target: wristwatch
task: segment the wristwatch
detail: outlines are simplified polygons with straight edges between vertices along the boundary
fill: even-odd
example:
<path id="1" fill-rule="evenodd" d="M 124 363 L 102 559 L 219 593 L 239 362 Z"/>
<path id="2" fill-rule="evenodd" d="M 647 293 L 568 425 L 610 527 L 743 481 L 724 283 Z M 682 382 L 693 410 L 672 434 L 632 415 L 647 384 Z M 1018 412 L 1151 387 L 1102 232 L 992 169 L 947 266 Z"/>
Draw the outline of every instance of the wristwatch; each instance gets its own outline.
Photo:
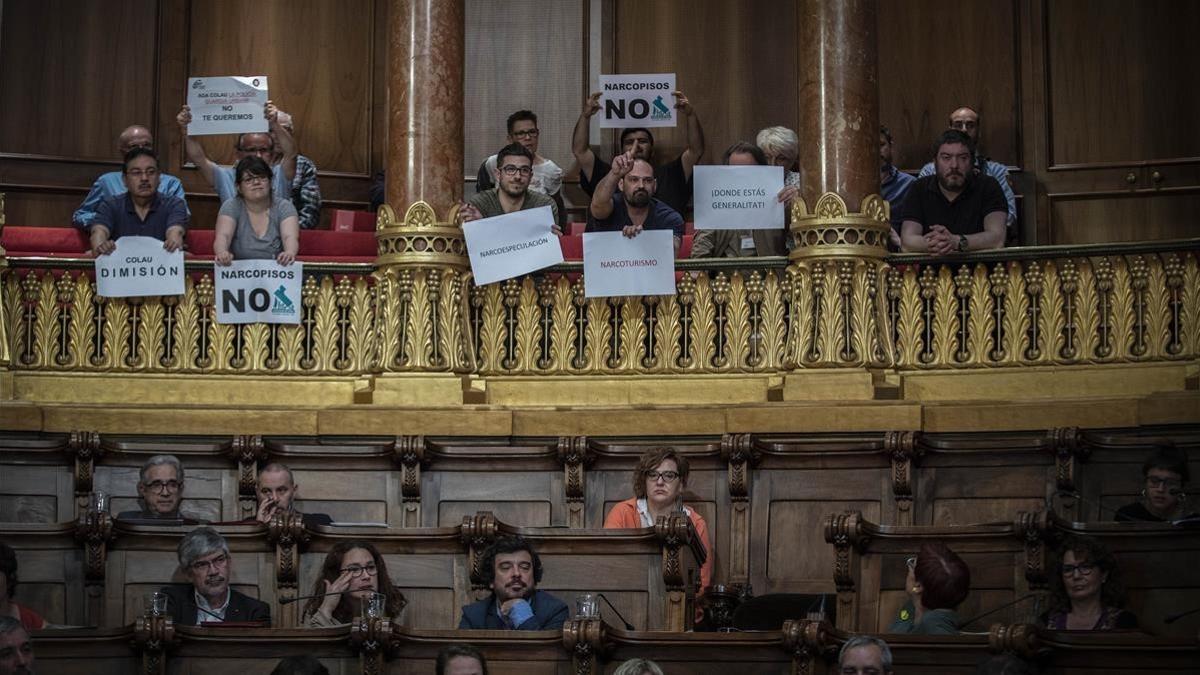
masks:
<path id="1" fill-rule="evenodd" d="M 964 235 L 960 235 L 958 240 L 957 251 L 962 252 L 966 252 L 968 249 L 968 238 Z"/>

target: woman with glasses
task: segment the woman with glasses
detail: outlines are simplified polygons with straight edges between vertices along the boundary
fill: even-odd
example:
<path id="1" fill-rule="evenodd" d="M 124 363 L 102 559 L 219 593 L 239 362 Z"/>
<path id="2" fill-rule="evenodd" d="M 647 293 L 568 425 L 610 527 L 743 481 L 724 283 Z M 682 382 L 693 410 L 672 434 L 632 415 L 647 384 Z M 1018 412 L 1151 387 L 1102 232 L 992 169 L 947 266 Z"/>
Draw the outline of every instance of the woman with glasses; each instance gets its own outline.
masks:
<path id="1" fill-rule="evenodd" d="M 906 590 L 909 599 L 887 632 L 932 635 L 954 635 L 959 633 L 959 619 L 955 609 L 967 598 L 970 586 L 970 570 L 964 561 L 945 545 L 939 542 L 927 542 L 922 544 L 918 555 L 907 560 Z"/>
<path id="2" fill-rule="evenodd" d="M 1138 621 L 1134 614 L 1121 608 L 1124 600 L 1124 591 L 1116 559 L 1110 551 L 1097 540 L 1086 537 L 1068 537 L 1059 550 L 1059 569 L 1050 577 L 1050 610 L 1041 617 L 1042 625 L 1053 630 L 1073 630 L 1096 631 L 1120 629 L 1137 629 Z"/>
<path id="3" fill-rule="evenodd" d="M 1189 470 L 1186 455 L 1171 444 L 1156 444 L 1153 454 L 1147 458 L 1142 467 L 1144 484 L 1141 494 L 1141 500 L 1121 507 L 1116 513 L 1116 521 L 1164 522 L 1197 517 L 1196 512 L 1186 512 L 1186 485 L 1189 478 Z"/>
<path id="4" fill-rule="evenodd" d="M 668 516 L 681 511 L 689 517 L 707 554 L 705 561 L 701 569 L 701 592 L 707 589 L 711 583 L 714 555 L 705 521 L 696 511 L 683 505 L 682 494 L 687 482 L 689 467 L 687 459 L 671 448 L 662 447 L 650 449 L 642 455 L 633 476 L 633 487 L 634 497 L 619 503 L 608 513 L 604 523 L 604 528 L 641 528 L 654 526 L 659 517 Z"/>
<path id="5" fill-rule="evenodd" d="M 258 259 L 273 259 L 282 265 L 289 265 L 295 260 L 299 245 L 299 224 L 297 212 L 291 201 L 273 196 L 271 187 L 272 169 L 262 158 L 253 155 L 242 158 L 235 167 L 236 196 L 222 204 L 216 223 L 213 247 L 216 263 L 228 266 L 233 260 Z"/>
<path id="6" fill-rule="evenodd" d="M 382 593 L 386 598 L 385 615 L 394 618 L 399 617 L 407 602 L 400 590 L 393 585 L 382 556 L 374 545 L 365 541 L 339 542 L 327 555 L 310 594 L 316 596 L 308 601 L 304 609 L 301 625 L 313 628 L 326 627 L 349 623 L 357 616 L 361 615 L 361 600 L 373 593 Z"/>

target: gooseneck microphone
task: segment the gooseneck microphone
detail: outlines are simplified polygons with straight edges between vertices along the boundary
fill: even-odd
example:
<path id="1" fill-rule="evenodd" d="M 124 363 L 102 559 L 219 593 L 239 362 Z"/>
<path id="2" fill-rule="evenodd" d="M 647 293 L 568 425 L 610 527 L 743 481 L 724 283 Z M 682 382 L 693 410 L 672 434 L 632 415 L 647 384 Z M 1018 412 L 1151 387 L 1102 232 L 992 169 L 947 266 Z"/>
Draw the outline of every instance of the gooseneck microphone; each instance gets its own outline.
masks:
<path id="1" fill-rule="evenodd" d="M 622 621 L 626 630 L 631 631 L 636 630 L 632 624 L 622 615 L 603 593 L 596 593 L 596 596 L 604 601 L 618 618 Z"/>
<path id="2" fill-rule="evenodd" d="M 976 621 L 1021 603 L 1031 598 L 1040 598 L 1043 594 L 1039 592 L 1033 592 L 1025 595 L 1013 601 L 1001 605 L 993 609 L 973 617 L 964 621 L 960 621 L 957 625 L 958 628 L 962 628 Z"/>
<path id="3" fill-rule="evenodd" d="M 287 605 L 302 600 L 326 597 L 332 595 L 341 595 L 344 591 L 334 592 L 301 596 L 293 598 L 286 598 L 279 600 L 279 605 Z"/>
<path id="4" fill-rule="evenodd" d="M 1200 606 L 1192 609 L 1167 616 L 1163 621 L 1164 624 L 1171 624 L 1181 619 L 1196 613 L 1200 613 Z"/>

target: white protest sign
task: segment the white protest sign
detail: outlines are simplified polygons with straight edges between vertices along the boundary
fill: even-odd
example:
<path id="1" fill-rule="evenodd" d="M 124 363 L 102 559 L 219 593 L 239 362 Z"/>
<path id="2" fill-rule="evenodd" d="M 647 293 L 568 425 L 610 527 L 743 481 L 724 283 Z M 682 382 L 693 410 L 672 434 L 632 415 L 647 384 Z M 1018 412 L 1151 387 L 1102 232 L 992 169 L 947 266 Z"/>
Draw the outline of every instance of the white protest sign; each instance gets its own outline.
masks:
<path id="1" fill-rule="evenodd" d="M 217 305 L 217 321 L 222 324 L 261 323 L 299 324 L 301 311 L 301 292 L 303 276 L 303 264 L 297 261 L 285 267 L 272 260 L 238 260 L 225 267 L 214 263 L 215 292 Z"/>
<path id="2" fill-rule="evenodd" d="M 779 229 L 785 226 L 784 204 L 778 202 L 777 195 L 784 186 L 784 168 L 776 166 L 718 166 L 696 165 L 694 169 L 694 222 L 697 229 L 715 230 L 722 229 L 744 230 L 755 229 Z"/>
<path id="3" fill-rule="evenodd" d="M 264 115 L 264 107 L 268 99 L 267 76 L 253 76 L 247 77 L 231 76 L 223 77 L 189 78 L 187 102 L 193 119 L 188 126 L 188 134 L 193 136 L 223 134 L 264 133 L 268 131 L 268 122 Z"/>
<path id="4" fill-rule="evenodd" d="M 170 295 L 182 295 L 184 291 L 184 262 L 182 249 L 169 254 L 165 249 L 163 241 L 152 237 L 140 236 L 126 236 L 115 240 L 115 249 L 111 254 L 97 256 L 95 262 L 95 272 L 97 284 L 97 294 L 104 297 L 136 297 Z"/>
<path id="5" fill-rule="evenodd" d="M 625 237 L 620 231 L 610 232 L 584 233 L 583 238 L 585 297 L 601 297 L 643 295 L 670 295 L 675 293 L 673 231 L 669 230 L 647 230 L 632 238 Z"/>
<path id="6" fill-rule="evenodd" d="M 563 262 L 562 252 L 557 237 L 550 232 L 554 222 L 552 207 L 546 206 L 463 223 L 463 230 L 476 285 L 483 285 L 515 277 Z"/>
<path id="7" fill-rule="evenodd" d="M 675 73 L 664 74 L 600 75 L 601 107 L 600 128 L 650 127 L 672 127 L 677 126 L 674 98 L 672 94 L 676 87 Z"/>

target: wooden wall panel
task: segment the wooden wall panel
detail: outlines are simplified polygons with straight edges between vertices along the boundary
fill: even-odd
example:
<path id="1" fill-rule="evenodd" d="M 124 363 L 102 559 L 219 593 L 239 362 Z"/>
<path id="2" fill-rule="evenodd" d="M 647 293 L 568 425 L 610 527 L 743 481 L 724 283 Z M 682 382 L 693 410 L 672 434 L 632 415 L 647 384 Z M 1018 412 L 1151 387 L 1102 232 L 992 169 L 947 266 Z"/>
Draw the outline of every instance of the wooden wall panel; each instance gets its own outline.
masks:
<path id="1" fill-rule="evenodd" d="M 115 160 L 115 138 L 124 127 L 134 123 L 152 125 L 156 98 L 156 54 L 155 31 L 158 3 L 153 0 L 116 0 L 96 3 L 67 0 L 10 0 L 4 3 L 0 39 L 0 89 L 4 102 L 4 113 L 0 118 L 0 153 L 30 154 L 107 161 Z"/>
<path id="2" fill-rule="evenodd" d="M 615 0 L 615 69 L 611 72 L 628 73 L 676 72 L 678 87 L 688 95 L 706 132 L 707 151 L 700 163 L 718 163 L 726 147 L 739 140 L 753 141 L 757 131 L 766 126 L 781 125 L 796 129 L 798 117 L 797 17 L 795 3 L 760 0 L 743 2 L 671 0 L 663 1 Z M 654 129 L 657 159 L 661 162 L 675 158 L 684 146 L 684 129 L 680 128 Z M 608 134 L 602 140 L 611 146 Z"/>
<path id="3" fill-rule="evenodd" d="M 1050 205 L 1048 226 L 1051 244 L 1074 244 L 1200 237 L 1200 187 L 1166 193 L 1153 193 L 1074 195 L 1067 197 L 1047 196 Z"/>
<path id="4" fill-rule="evenodd" d="M 1200 108 L 1200 89 L 1194 85 L 1200 60 L 1194 45 L 1196 26 L 1200 25 L 1200 4 L 1185 1 L 1132 3 L 1122 0 L 1054 0 L 1047 2 L 1047 50 L 1052 166 L 1200 157 L 1200 127 L 1194 123 L 1194 111 Z"/>
<path id="5" fill-rule="evenodd" d="M 267 75 L 272 99 L 282 109 L 293 114 L 301 150 L 312 159 L 320 170 L 364 175 L 368 174 L 371 143 L 369 116 L 372 100 L 371 78 L 373 62 L 372 40 L 373 0 L 348 0 L 341 2 L 279 0 L 249 3 L 231 0 L 191 3 L 188 76 L 239 75 Z M 233 163 L 233 136 L 204 137 L 203 142 L 209 156 L 223 163 Z"/>

